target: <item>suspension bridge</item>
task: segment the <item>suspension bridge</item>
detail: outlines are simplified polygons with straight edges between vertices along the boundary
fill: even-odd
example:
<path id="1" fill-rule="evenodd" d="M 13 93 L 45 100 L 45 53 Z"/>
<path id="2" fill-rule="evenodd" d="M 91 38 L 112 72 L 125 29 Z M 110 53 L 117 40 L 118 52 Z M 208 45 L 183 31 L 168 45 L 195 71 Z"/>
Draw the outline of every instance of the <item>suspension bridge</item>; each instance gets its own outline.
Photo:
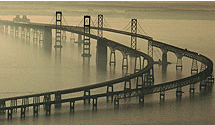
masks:
<path id="1" fill-rule="evenodd" d="M 172 89 L 176 89 L 176 97 L 181 98 L 183 93 L 182 88 L 185 86 L 190 86 L 189 90 L 192 95 L 195 91 L 195 87 L 194 84 L 199 83 L 199 88 L 204 89 L 211 88 L 214 82 L 213 71 L 213 62 L 205 56 L 197 53 L 158 41 L 147 35 L 136 19 L 132 19 L 122 30 L 115 29 L 110 26 L 102 15 L 98 15 L 97 22 L 97 26 L 95 25 L 95 21 L 91 21 L 91 16 L 87 15 L 82 19 L 78 26 L 72 26 L 67 23 L 62 23 L 65 18 L 61 12 L 57 11 L 51 22 L 55 19 L 55 24 L 47 23 L 20 22 L 5 20 L 0 20 L 0 31 L 6 34 L 10 34 L 28 40 L 32 39 L 35 42 L 43 42 L 45 48 L 49 48 L 53 47 L 52 42 L 52 30 L 55 30 L 55 37 L 54 48 L 59 50 L 63 49 L 62 41 L 66 38 L 66 32 L 70 32 L 71 36 L 70 40 L 75 41 L 73 32 L 74 33 L 78 34 L 78 44 L 82 45 L 82 54 L 83 58 L 90 58 L 91 56 L 90 49 L 91 51 L 91 39 L 97 40 L 98 61 L 96 62 L 103 64 L 107 64 L 107 48 L 110 48 L 110 53 L 109 66 L 115 66 L 117 59 L 115 52 L 118 51 L 122 53 L 122 69 L 128 69 L 128 58 L 134 58 L 135 61 L 134 72 L 123 77 L 112 80 L 91 85 L 67 89 L 20 96 L 5 98 L 0 98 L 0 115 L 7 114 L 7 119 L 12 119 L 13 113 L 20 109 L 20 117 L 24 119 L 27 109 L 32 108 L 34 117 L 38 116 L 39 110 L 42 105 L 47 115 L 51 115 L 51 111 L 53 104 L 55 108 L 60 108 L 65 103 L 69 103 L 70 111 L 73 114 L 75 110 L 75 102 L 81 101 L 85 104 L 88 103 L 92 103 L 92 110 L 97 110 L 98 99 L 102 98 L 106 98 L 107 102 L 112 101 L 115 108 L 119 107 L 120 99 L 135 97 L 139 97 L 139 103 L 144 104 L 144 96 L 148 94 L 160 93 L 160 100 L 165 100 L 165 92 Z M 183 70 L 182 58 L 185 57 L 192 59 L 192 65 L 190 69 L 191 75 L 185 78 L 182 78 L 174 81 L 166 82 L 154 85 L 154 70 L 153 66 L 155 63 L 153 59 L 154 46 L 162 51 L 162 56 L 161 65 L 168 65 L 167 57 L 167 53 L 170 52 L 174 53 L 177 57 L 176 70 Z M 130 42 L 131 46 L 127 46 L 115 41 L 103 37 L 103 31 L 126 35 L 131 37 Z M 148 42 L 148 49 L 147 54 L 137 50 L 137 38 L 147 40 Z M 94 93 L 98 88 L 102 88 L 104 91 L 100 93 Z M 116 85 L 121 85 L 121 89 L 114 89 Z M 198 62 L 201 63 L 201 67 L 199 71 L 198 67 Z M 79 96 L 71 96 L 77 93 L 79 93 Z M 93 30 L 97 30 L 97 34 L 93 33 Z M 72 95 L 68 97 L 63 97 L 64 95 Z M 83 23 L 83 27 L 79 25 Z M 135 84 L 133 88 L 131 84 Z M 138 35 L 137 31 L 141 32 Z M 136 28 L 140 26 L 140 29 Z M 131 82 L 135 80 L 135 83 Z M 130 31 L 126 30 L 130 29 Z"/>

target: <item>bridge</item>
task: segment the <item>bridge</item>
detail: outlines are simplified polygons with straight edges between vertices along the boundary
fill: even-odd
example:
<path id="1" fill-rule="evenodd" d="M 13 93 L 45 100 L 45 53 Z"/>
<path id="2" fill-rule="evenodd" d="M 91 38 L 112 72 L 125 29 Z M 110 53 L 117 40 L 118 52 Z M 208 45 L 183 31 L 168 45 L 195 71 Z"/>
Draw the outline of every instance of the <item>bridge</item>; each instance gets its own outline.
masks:
<path id="1" fill-rule="evenodd" d="M 30 31 L 33 30 L 33 41 L 43 41 L 45 49 L 52 47 L 52 30 L 56 30 L 55 39 L 55 49 L 63 49 L 61 42 L 66 37 L 64 32 L 69 32 L 79 34 L 78 44 L 83 44 L 83 50 L 82 54 L 83 58 L 90 58 L 91 54 L 90 39 L 94 39 L 97 40 L 98 60 L 98 64 L 107 64 L 107 46 L 110 50 L 110 54 L 109 65 L 114 66 L 116 65 L 116 57 L 115 52 L 119 50 L 122 54 L 122 69 L 128 69 L 128 57 L 134 58 L 135 62 L 134 73 L 112 80 L 91 85 L 67 89 L 27 95 L 5 98 L 0 98 L 0 113 L 3 114 L 7 113 L 7 118 L 12 120 L 13 113 L 20 109 L 20 114 L 21 118 L 25 117 L 26 110 L 31 106 L 33 110 L 33 116 L 37 116 L 41 105 L 43 106 L 47 115 L 51 115 L 52 104 L 56 108 L 60 108 L 63 103 L 70 103 L 70 112 L 74 114 L 75 108 L 75 102 L 79 101 L 83 101 L 84 104 L 88 103 L 92 103 L 92 109 L 96 111 L 97 107 L 98 99 L 102 98 L 106 98 L 108 103 L 110 101 L 114 103 L 115 108 L 119 107 L 120 99 L 124 98 L 139 97 L 139 103 L 144 104 L 144 96 L 148 94 L 160 93 L 160 99 L 165 100 L 165 92 L 172 89 L 176 89 L 176 98 L 182 98 L 182 87 L 190 85 L 190 92 L 192 95 L 195 91 L 194 84 L 200 82 L 200 89 L 211 88 L 214 82 L 213 73 L 213 62 L 205 56 L 200 54 L 155 40 L 151 37 L 137 33 L 137 19 L 131 19 L 131 32 L 119 30 L 111 28 L 103 28 L 103 15 L 98 15 L 98 26 L 91 26 L 91 17 L 88 15 L 84 17 L 84 27 L 76 26 L 62 25 L 62 12 L 56 12 L 55 24 L 50 24 L 27 22 L 18 22 L 6 20 L 0 20 L 0 31 L 7 33 L 10 26 L 10 34 L 14 34 L 17 38 L 19 35 L 19 29 L 21 26 L 21 37 L 30 40 Z M 191 68 L 191 76 L 177 80 L 154 85 L 154 71 L 153 66 L 155 63 L 153 59 L 153 46 L 162 50 L 162 65 L 168 65 L 167 58 L 167 53 L 171 52 L 175 54 L 177 58 L 176 70 L 183 70 L 182 59 L 183 57 L 187 57 L 193 60 Z M 103 37 L 103 31 L 104 31 L 126 35 L 131 37 L 131 47 L 127 46 L 120 43 Z M 137 50 L 137 38 L 147 40 L 148 42 L 148 50 L 147 54 Z M 98 30 L 98 35 L 91 34 L 91 29 Z M 132 80 L 136 81 L 136 87 L 131 88 Z M 98 89 L 103 89 L 104 91 L 100 93 L 93 93 Z M 74 95 L 79 93 L 79 96 L 71 96 L 63 98 L 64 95 Z M 117 85 L 124 86 L 120 89 L 113 89 Z M 201 63 L 201 68 L 199 72 L 197 61 Z M 81 40 L 81 36 L 85 36 L 83 40 Z M 37 35 L 39 30 L 39 36 Z M 81 92 L 84 95 L 80 95 Z"/>

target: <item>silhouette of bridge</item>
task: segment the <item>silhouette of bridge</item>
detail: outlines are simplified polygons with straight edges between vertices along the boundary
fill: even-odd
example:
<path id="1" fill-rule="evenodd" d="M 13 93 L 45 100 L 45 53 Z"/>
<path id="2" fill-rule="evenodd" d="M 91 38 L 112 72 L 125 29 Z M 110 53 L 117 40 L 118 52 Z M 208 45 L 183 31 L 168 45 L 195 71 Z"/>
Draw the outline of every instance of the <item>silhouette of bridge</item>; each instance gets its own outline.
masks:
<path id="1" fill-rule="evenodd" d="M 34 116 L 38 115 L 40 105 L 45 107 L 46 115 L 51 115 L 51 106 L 55 105 L 56 108 L 60 108 L 63 103 L 70 103 L 70 112 L 73 113 L 75 109 L 75 102 L 82 101 L 85 103 L 91 103 L 92 99 L 92 109 L 97 110 L 97 102 L 98 98 L 106 98 L 108 102 L 110 99 L 116 109 L 119 105 L 119 100 L 123 98 L 139 97 L 139 103 L 144 103 L 144 95 L 156 93 L 160 93 L 160 99 L 165 100 L 165 92 L 172 89 L 176 89 L 176 94 L 177 98 L 182 98 L 182 87 L 190 85 L 190 93 L 193 94 L 195 89 L 194 84 L 200 82 L 200 89 L 205 88 L 211 88 L 214 82 L 213 73 L 213 62 L 205 56 L 200 54 L 155 40 L 151 37 L 137 33 L 137 19 L 131 19 L 131 32 L 124 31 L 111 28 L 103 28 L 103 15 L 98 15 L 98 27 L 91 26 L 91 16 L 84 16 L 84 27 L 76 26 L 62 25 L 62 12 L 56 12 L 56 24 L 33 23 L 31 22 L 26 23 L 22 22 L 17 22 L 6 20 L 0 20 L 0 31 L 7 33 L 10 26 L 10 34 L 15 34 L 18 38 L 19 32 L 19 27 L 21 27 L 21 38 L 31 39 L 30 31 L 33 30 L 33 41 L 43 41 L 45 47 L 47 48 L 52 47 L 52 29 L 56 30 L 55 39 L 55 49 L 62 49 L 63 46 L 61 45 L 62 39 L 65 39 L 65 31 L 68 32 L 79 34 L 79 44 L 83 44 L 83 58 L 90 58 L 91 54 L 90 51 L 90 38 L 97 40 L 98 59 L 98 63 L 107 64 L 107 46 L 110 50 L 110 56 L 109 63 L 112 67 L 116 65 L 116 57 L 115 53 L 117 49 L 119 51 L 123 54 L 122 65 L 123 70 L 128 68 L 128 56 L 135 59 L 134 73 L 126 76 L 105 82 L 98 83 L 91 85 L 74 88 L 70 89 L 53 91 L 41 93 L 5 98 L 0 99 L 0 113 L 4 114 L 7 112 L 8 119 L 12 119 L 12 114 L 20 108 L 21 118 L 25 117 L 26 109 L 32 107 Z M 154 85 L 154 71 L 153 66 L 155 62 L 153 60 L 153 46 L 162 50 L 162 65 L 165 66 L 168 64 L 167 59 L 167 53 L 171 52 L 175 54 L 177 58 L 176 70 L 182 70 L 183 67 L 182 62 L 182 57 L 187 57 L 193 60 L 191 68 L 191 76 L 177 80 Z M 131 47 L 124 45 L 112 40 L 103 37 L 103 31 L 106 31 L 131 36 Z M 148 53 L 146 54 L 137 50 L 137 38 L 148 40 Z M 75 93 L 83 93 L 82 96 L 67 98 L 62 98 L 63 95 L 69 94 L 73 94 Z M 92 91 L 98 88 L 105 88 L 106 91 L 96 94 L 92 94 Z M 114 85 L 120 84 L 124 87 L 120 90 L 114 90 Z M 95 35 L 90 33 L 91 29 L 97 30 L 99 34 Z M 131 88 L 132 80 L 136 80 L 136 87 Z M 199 72 L 197 61 L 201 63 L 201 68 Z M 81 36 L 85 36 L 83 40 L 81 40 Z M 40 32 L 38 37 L 38 31 Z"/>

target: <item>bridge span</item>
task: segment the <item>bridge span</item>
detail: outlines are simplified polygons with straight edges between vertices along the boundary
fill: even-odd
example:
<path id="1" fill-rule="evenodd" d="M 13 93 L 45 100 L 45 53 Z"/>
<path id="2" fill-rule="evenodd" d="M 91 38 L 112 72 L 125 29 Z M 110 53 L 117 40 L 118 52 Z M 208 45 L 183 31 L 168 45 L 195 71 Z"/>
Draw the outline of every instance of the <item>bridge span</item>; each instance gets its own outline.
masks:
<path id="1" fill-rule="evenodd" d="M 105 82 L 95 84 L 76 88 L 33 94 L 26 95 L 0 99 L 0 111 L 3 115 L 7 110 L 7 115 L 8 119 L 12 119 L 12 115 L 15 110 L 20 109 L 21 117 L 25 117 L 25 112 L 28 107 L 33 107 L 33 115 L 37 116 L 39 111 L 39 107 L 43 105 L 47 115 L 51 115 L 51 107 L 53 104 L 57 108 L 61 107 L 62 103 L 70 103 L 70 112 L 73 113 L 75 109 L 75 102 L 79 101 L 83 101 L 85 103 L 91 103 L 92 99 L 92 109 L 95 110 L 97 109 L 97 102 L 98 98 L 105 98 L 112 101 L 115 107 L 119 107 L 119 100 L 122 98 L 128 98 L 138 96 L 140 103 L 144 103 L 144 95 L 156 93 L 160 93 L 160 99 L 165 99 L 165 92 L 172 89 L 176 89 L 176 96 L 181 98 L 182 94 L 182 87 L 185 86 L 190 85 L 190 92 L 194 93 L 193 85 L 200 82 L 200 89 L 203 85 L 206 89 L 207 86 L 211 86 L 214 81 L 212 74 L 213 72 L 213 63 L 210 59 L 203 55 L 184 49 L 155 40 L 151 37 L 135 33 L 132 33 L 115 29 L 99 27 L 94 27 L 90 26 L 89 29 L 94 29 L 116 33 L 122 34 L 135 37 L 142 39 L 148 40 L 151 46 L 159 48 L 167 54 L 167 52 L 173 52 L 179 60 L 184 56 L 197 61 L 201 62 L 203 68 L 199 72 L 191 66 L 191 71 L 192 75 L 188 77 L 173 81 L 157 84 L 159 85 L 154 85 L 153 74 L 152 75 L 154 62 L 152 56 L 142 52 L 119 43 L 100 36 L 94 35 L 89 32 L 85 32 L 85 27 L 69 26 L 63 25 L 59 27 L 55 25 L 51 24 L 35 23 L 24 23 L 16 22 L 5 20 L 0 20 L 0 25 L 4 27 L 4 29 L 8 31 L 8 26 L 15 27 L 15 34 L 17 27 L 20 27 L 27 30 L 28 33 L 30 29 L 43 31 L 44 39 L 44 43 L 49 46 L 52 45 L 52 29 L 70 32 L 79 34 L 90 38 L 95 39 L 103 45 L 109 47 L 111 51 L 110 58 L 115 52 L 117 50 L 121 52 L 123 56 L 123 60 L 127 61 L 127 56 L 129 55 L 135 58 L 135 66 L 134 73 L 123 77 Z M 72 97 L 68 98 L 62 98 L 63 95 L 70 94 L 74 94 L 77 93 L 83 93 L 83 96 Z M 105 88 L 107 91 L 97 94 L 92 94 L 94 90 L 98 88 Z M 123 88 L 120 90 L 114 90 L 114 86 L 117 84 L 122 84 Z M 136 81 L 136 87 L 134 88 L 131 87 L 131 83 L 132 79 Z M 110 59 L 110 65 L 115 64 L 116 60 L 114 55 L 114 60 Z M 127 67 L 128 65 L 122 64 L 122 68 Z M 26 39 L 28 34 L 26 33 Z M 12 27 L 11 30 L 14 30 Z M 146 64 L 143 62 L 147 62 Z M 177 70 L 177 64 L 176 67 Z"/>

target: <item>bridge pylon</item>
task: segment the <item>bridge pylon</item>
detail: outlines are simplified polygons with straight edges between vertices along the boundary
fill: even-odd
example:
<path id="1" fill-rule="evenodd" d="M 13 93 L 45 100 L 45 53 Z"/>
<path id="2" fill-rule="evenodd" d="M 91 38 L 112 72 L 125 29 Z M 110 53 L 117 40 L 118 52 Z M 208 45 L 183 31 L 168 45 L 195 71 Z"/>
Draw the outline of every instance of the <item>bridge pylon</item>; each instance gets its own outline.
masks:
<path id="1" fill-rule="evenodd" d="M 5 113 L 5 110 L 2 109 L 6 107 L 6 102 L 4 101 L 0 101 L 0 114 L 3 113 Z"/>
<path id="2" fill-rule="evenodd" d="M 182 59 L 183 55 L 181 54 L 176 54 L 177 60 L 176 66 L 176 70 L 180 70 L 178 69 L 182 70 L 183 66 L 182 63 Z"/>
<path id="3" fill-rule="evenodd" d="M 25 38 L 25 28 L 23 27 L 21 27 L 21 38 Z"/>
<path id="4" fill-rule="evenodd" d="M 149 56 L 153 59 L 153 39 L 154 38 L 150 37 L 148 39 L 148 51 L 147 52 Z M 154 83 L 154 69 L 152 65 L 152 69 L 148 72 L 146 74 L 147 81 L 150 80 L 148 81 L 152 81 L 148 83 L 151 85 L 155 84 Z"/>
<path id="5" fill-rule="evenodd" d="M 110 48 L 110 52 L 111 50 L 110 55 L 109 65 L 115 64 L 114 65 L 115 67 L 116 63 L 116 59 L 115 48 Z"/>
<path id="6" fill-rule="evenodd" d="M 5 25 L 5 33 L 8 34 L 8 25 Z"/>
<path id="7" fill-rule="evenodd" d="M 111 96 L 111 100 L 113 100 L 113 93 L 114 89 L 112 84 L 110 85 L 108 85 L 107 88 L 106 92 L 107 94 L 107 99 L 106 97 L 108 103 L 109 100 L 109 96 Z"/>
<path id="8" fill-rule="evenodd" d="M 62 39 L 61 34 L 62 19 L 62 12 L 60 11 L 56 11 L 56 27 L 55 42 L 55 46 L 53 47 L 58 48 L 62 48 L 63 46 L 61 44 L 61 37 Z"/>
<path id="9" fill-rule="evenodd" d="M 70 38 L 70 42 L 75 42 L 75 38 L 74 33 L 71 32 Z"/>
<path id="10" fill-rule="evenodd" d="M 85 57 L 91 57 L 90 50 L 90 45 L 91 45 L 90 41 L 90 37 L 89 37 L 85 34 L 90 34 L 90 30 L 91 18 L 89 15 L 85 15 L 84 18 L 84 35 L 83 48 L 83 52 L 82 56 Z"/>
<path id="11" fill-rule="evenodd" d="M 135 57 L 135 62 L 134 71 L 135 73 L 139 71 L 140 69 L 141 71 L 142 65 L 141 60 L 141 56 L 137 55 Z"/>
<path id="12" fill-rule="evenodd" d="M 10 34 L 11 36 L 14 32 L 14 26 L 12 25 L 10 25 Z"/>
<path id="13" fill-rule="evenodd" d="M 200 81 L 200 85 L 199 88 L 201 91 L 202 88 L 206 89 L 207 85 L 207 79 L 203 79 L 205 80 Z M 206 69 L 206 65 L 203 63 L 201 63 L 200 72 L 204 71 Z"/>
<path id="14" fill-rule="evenodd" d="M 17 99 L 13 99 L 12 101 L 11 99 L 10 106 L 10 107 L 17 106 Z M 17 108 L 15 108 L 14 111 L 17 112 Z"/>
<path id="15" fill-rule="evenodd" d="M 4 25 L 0 24 L 0 32 L 3 33 L 4 33 Z"/>
<path id="16" fill-rule="evenodd" d="M 191 75 L 198 73 L 198 64 L 196 59 L 193 59 L 192 62 L 191 71 Z"/>
<path id="17" fill-rule="evenodd" d="M 15 37 L 18 37 L 19 33 L 19 27 L 17 26 L 15 26 Z"/>
<path id="18" fill-rule="evenodd" d="M 137 33 L 137 19 L 131 19 L 131 35 L 132 33 L 131 38 L 131 48 L 136 50 L 137 46 L 137 37 L 133 35 L 136 35 Z"/>
<path id="19" fill-rule="evenodd" d="M 30 40 L 30 28 L 27 28 L 26 31 L 26 40 Z"/>
<path id="20" fill-rule="evenodd" d="M 75 101 L 70 101 L 70 113 L 74 113 L 75 107 Z"/>
<path id="21" fill-rule="evenodd" d="M 144 82 L 144 78 L 143 74 L 139 75 L 138 75 L 136 79 L 136 89 L 144 87 L 143 86 Z"/>
<path id="22" fill-rule="evenodd" d="M 60 93 L 56 93 L 55 96 L 55 102 L 56 100 L 55 108 L 60 108 L 61 106 L 61 101 L 60 103 L 61 99 L 61 94 Z"/>
<path id="23" fill-rule="evenodd" d="M 38 38 L 38 33 L 37 29 L 33 29 L 33 42 L 37 42 Z"/>
<path id="24" fill-rule="evenodd" d="M 100 14 L 98 16 L 98 32 L 97 32 L 99 37 L 103 37 L 103 30 L 100 28 L 103 28 L 103 16 L 104 15 Z"/>

